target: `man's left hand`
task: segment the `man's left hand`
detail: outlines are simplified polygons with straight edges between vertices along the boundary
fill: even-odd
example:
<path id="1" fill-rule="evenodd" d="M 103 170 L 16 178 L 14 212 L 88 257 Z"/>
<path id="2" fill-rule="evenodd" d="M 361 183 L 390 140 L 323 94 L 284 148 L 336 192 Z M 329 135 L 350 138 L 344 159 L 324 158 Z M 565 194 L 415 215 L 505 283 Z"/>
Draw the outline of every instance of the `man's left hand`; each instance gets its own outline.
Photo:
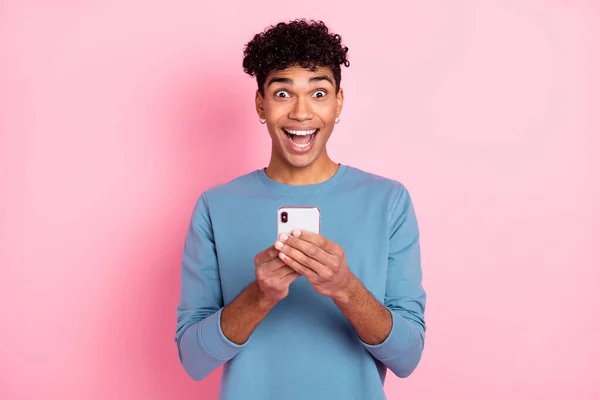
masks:
<path id="1" fill-rule="evenodd" d="M 275 246 L 280 252 L 279 256 L 288 266 L 307 278 L 316 291 L 320 294 L 336 300 L 342 300 L 348 296 L 355 277 L 348 267 L 344 251 L 340 246 L 322 236 L 312 232 L 295 229 L 291 235 L 283 233 L 279 235 L 279 240 L 275 242 Z"/>

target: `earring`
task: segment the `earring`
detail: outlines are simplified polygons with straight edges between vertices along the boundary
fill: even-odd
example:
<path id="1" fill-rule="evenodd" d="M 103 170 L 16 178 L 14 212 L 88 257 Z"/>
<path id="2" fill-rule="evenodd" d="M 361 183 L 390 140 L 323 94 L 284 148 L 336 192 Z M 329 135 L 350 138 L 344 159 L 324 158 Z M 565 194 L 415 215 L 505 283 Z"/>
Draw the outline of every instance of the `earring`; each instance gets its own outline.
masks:
<path id="1" fill-rule="evenodd" d="M 336 118 L 335 122 L 336 124 L 340 122 L 340 118 Z"/>
<path id="2" fill-rule="evenodd" d="M 259 120 L 261 124 L 265 124 L 266 123 L 266 119 L 259 119 Z"/>

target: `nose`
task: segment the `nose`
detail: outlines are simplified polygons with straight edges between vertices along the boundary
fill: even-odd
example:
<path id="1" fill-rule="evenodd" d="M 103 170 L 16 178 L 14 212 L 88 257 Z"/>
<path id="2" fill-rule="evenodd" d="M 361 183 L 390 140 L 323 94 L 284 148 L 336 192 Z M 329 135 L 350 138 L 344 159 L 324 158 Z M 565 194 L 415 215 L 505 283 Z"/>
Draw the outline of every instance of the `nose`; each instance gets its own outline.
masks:
<path id="1" fill-rule="evenodd" d="M 299 121 L 310 120 L 313 116 L 312 108 L 309 101 L 301 97 L 297 97 L 292 109 L 288 116 L 291 120 L 292 119 Z"/>

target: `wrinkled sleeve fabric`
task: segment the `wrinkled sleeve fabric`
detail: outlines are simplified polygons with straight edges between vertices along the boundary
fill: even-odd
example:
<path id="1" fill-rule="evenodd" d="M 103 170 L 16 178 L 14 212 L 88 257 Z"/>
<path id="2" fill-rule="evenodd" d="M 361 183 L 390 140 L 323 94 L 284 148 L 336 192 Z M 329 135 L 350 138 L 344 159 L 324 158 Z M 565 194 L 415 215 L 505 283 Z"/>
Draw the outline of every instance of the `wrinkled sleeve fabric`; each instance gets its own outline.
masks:
<path id="1" fill-rule="evenodd" d="M 392 314 L 392 328 L 388 336 L 382 343 L 375 345 L 363 344 L 373 356 L 384 364 L 398 377 L 407 377 L 415 370 L 420 360 L 423 351 L 426 326 L 424 316 L 426 301 L 426 294 L 422 286 L 422 274 L 419 235 L 419 229 L 411 197 L 408 191 L 403 185 L 399 185 L 399 192 L 390 213 L 390 223 L 388 264 L 384 305 Z"/>
<path id="2" fill-rule="evenodd" d="M 201 380 L 214 370 L 235 356 L 244 346 L 232 342 L 226 338 L 222 331 L 220 321 L 223 304 L 217 257 L 211 220 L 206 199 L 204 193 L 196 203 L 185 239 L 182 259 L 180 300 L 177 310 L 177 324 L 175 338 L 181 363 L 189 376 L 196 380 Z"/>

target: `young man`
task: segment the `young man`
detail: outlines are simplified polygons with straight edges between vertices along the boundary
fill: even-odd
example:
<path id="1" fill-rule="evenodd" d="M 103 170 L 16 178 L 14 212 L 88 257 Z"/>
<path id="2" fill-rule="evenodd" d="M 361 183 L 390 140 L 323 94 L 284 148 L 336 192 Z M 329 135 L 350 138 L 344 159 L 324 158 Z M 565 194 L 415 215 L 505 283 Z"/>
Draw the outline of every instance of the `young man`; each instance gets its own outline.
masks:
<path id="1" fill-rule="evenodd" d="M 181 293 L 176 338 L 180 359 L 189 376 L 201 380 L 217 367 L 224 365 L 220 391 L 221 399 L 281 400 L 308 399 L 385 399 L 383 385 L 387 367 L 398 377 L 408 377 L 420 361 L 424 343 L 424 313 L 426 296 L 421 284 L 419 230 L 409 194 L 402 184 L 331 160 L 325 147 L 343 108 L 340 65 L 348 66 L 347 47 L 342 46 L 340 36 L 331 34 L 322 22 L 300 20 L 281 23 L 260 34 L 247 44 L 243 64 L 245 72 L 257 78 L 256 109 L 261 122 L 265 124 L 273 143 L 269 166 L 203 192 L 195 206 L 183 253 Z M 304 230 L 277 237 L 276 215 L 279 207 L 285 205 L 317 206 L 321 213 L 321 236 Z"/>

